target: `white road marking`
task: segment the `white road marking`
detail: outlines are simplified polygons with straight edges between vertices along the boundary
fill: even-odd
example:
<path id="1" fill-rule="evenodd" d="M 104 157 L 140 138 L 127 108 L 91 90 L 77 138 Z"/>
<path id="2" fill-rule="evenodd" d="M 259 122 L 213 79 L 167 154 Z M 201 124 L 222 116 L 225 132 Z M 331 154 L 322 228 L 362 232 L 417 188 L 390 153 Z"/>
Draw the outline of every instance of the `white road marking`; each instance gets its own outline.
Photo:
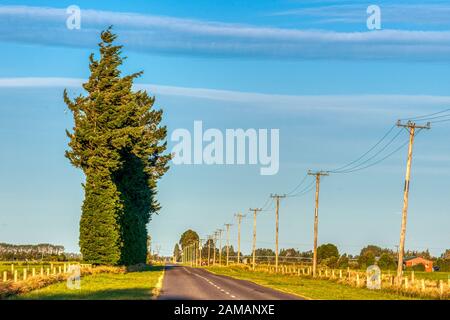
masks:
<path id="1" fill-rule="evenodd" d="M 193 273 L 184 268 L 187 272 L 203 279 L 209 283 L 214 286 L 219 290 L 227 295 L 231 295 L 229 296 L 234 299 L 236 299 L 236 296 L 232 295 L 228 292 L 218 286 L 211 281 L 207 278 L 196 273 Z"/>

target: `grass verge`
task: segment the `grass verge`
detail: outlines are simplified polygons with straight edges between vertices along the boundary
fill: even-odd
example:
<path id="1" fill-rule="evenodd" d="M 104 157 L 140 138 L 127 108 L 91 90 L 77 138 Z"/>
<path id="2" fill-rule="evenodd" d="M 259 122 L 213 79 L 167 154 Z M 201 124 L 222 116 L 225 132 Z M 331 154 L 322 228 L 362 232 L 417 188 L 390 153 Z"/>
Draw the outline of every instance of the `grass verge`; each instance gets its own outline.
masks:
<path id="1" fill-rule="evenodd" d="M 265 273 L 253 272 L 240 267 L 206 267 L 205 269 L 217 274 L 228 276 L 239 279 L 251 281 L 257 284 L 300 296 L 309 299 L 334 300 L 404 300 L 412 298 L 399 295 L 381 290 L 370 290 L 363 288 L 357 288 L 348 286 L 327 280 L 311 279 L 290 275 L 271 274 Z"/>
<path id="2" fill-rule="evenodd" d="M 23 294 L 12 297 L 12 299 L 41 300 L 144 300 L 151 299 L 158 282 L 163 273 L 163 266 L 150 266 L 140 271 L 121 273 L 100 273 L 81 277 L 81 289 L 77 290 L 69 289 L 65 282 L 60 282 Z"/>

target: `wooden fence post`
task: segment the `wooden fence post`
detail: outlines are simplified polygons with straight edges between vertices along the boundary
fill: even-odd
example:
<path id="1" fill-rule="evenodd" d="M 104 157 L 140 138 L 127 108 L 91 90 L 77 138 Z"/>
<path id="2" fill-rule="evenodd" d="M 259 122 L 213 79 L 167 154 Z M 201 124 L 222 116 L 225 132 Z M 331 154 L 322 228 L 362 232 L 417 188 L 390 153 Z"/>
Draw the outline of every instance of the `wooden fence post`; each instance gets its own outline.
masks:
<path id="1" fill-rule="evenodd" d="M 48 277 L 50 274 L 50 268 L 46 268 L 46 273 Z"/>
<path id="2" fill-rule="evenodd" d="M 7 280 L 7 271 L 4 271 L 3 274 L 3 282 L 6 282 Z"/>
<path id="3" fill-rule="evenodd" d="M 415 276 L 414 269 L 411 273 L 411 283 L 414 284 L 415 280 Z"/>
<path id="4" fill-rule="evenodd" d="M 404 278 L 405 284 L 405 289 L 408 289 L 409 285 L 408 284 L 408 277 L 406 277 Z"/>
<path id="5" fill-rule="evenodd" d="M 360 284 L 359 273 L 356 273 L 356 285 L 358 288 Z"/>
<path id="6" fill-rule="evenodd" d="M 18 275 L 17 270 L 14 270 L 14 282 L 17 282 L 17 279 Z"/>
<path id="7" fill-rule="evenodd" d="M 443 281 L 441 280 L 439 280 L 439 284 L 440 294 L 441 298 L 443 295 Z"/>
<path id="8" fill-rule="evenodd" d="M 23 268 L 23 280 L 25 281 L 27 278 L 27 269 L 25 268 Z"/>
<path id="9" fill-rule="evenodd" d="M 342 278 L 342 269 L 339 270 L 339 276 L 341 280 Z"/>
<path id="10" fill-rule="evenodd" d="M 34 267 L 32 269 L 32 277 L 35 277 L 36 275 L 36 271 Z"/>
<path id="11" fill-rule="evenodd" d="M 421 279 L 421 290 L 424 291 L 425 289 L 425 280 L 423 279 Z"/>

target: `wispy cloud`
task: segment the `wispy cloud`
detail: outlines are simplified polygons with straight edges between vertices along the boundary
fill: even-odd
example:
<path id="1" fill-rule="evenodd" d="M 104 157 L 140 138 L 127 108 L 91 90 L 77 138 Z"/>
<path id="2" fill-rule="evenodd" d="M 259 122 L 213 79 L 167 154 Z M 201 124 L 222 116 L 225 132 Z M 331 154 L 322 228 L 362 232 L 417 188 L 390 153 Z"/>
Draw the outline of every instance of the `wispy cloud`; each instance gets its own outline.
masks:
<path id="1" fill-rule="evenodd" d="M 86 47 L 92 48 L 98 41 L 98 32 L 109 25 L 114 25 L 120 36 L 120 41 L 131 50 L 149 53 L 204 55 L 219 57 L 241 56 L 246 57 L 305 59 L 407 59 L 450 60 L 450 31 L 428 31 L 384 30 L 373 32 L 340 32 L 320 30 L 304 30 L 236 24 L 119 12 L 112 12 L 92 10 L 82 10 L 82 30 L 68 30 L 65 26 L 67 15 L 64 9 L 16 6 L 0 6 L 0 41 L 9 41 L 50 45 Z"/>
<path id="2" fill-rule="evenodd" d="M 382 114 L 405 118 L 426 112 L 433 112 L 450 106 L 450 96 L 410 95 L 394 95 L 390 94 L 368 95 L 292 95 L 225 90 L 205 88 L 197 88 L 136 83 L 135 90 L 146 90 L 153 95 L 184 97 L 214 101 L 244 104 L 261 109 L 275 109 L 290 112 L 303 112 L 326 111 L 338 113 L 352 113 L 359 112 L 363 113 Z M 82 90 L 80 85 L 87 80 L 76 78 L 42 77 L 26 77 L 24 78 L 0 78 L 0 88 L 68 88 Z"/>
<path id="3" fill-rule="evenodd" d="M 382 20 L 384 24 L 390 24 L 395 23 L 422 26 L 450 25 L 450 4 L 440 2 L 436 3 L 416 4 L 410 3 L 400 4 L 396 4 L 385 2 L 366 3 L 358 1 L 358 2 L 339 4 L 328 4 L 304 6 L 297 8 L 274 12 L 268 15 L 277 16 L 294 16 L 306 18 L 312 18 L 316 24 L 357 23 L 364 24 L 367 18 L 366 10 L 369 4 L 376 4 L 380 5 Z"/>

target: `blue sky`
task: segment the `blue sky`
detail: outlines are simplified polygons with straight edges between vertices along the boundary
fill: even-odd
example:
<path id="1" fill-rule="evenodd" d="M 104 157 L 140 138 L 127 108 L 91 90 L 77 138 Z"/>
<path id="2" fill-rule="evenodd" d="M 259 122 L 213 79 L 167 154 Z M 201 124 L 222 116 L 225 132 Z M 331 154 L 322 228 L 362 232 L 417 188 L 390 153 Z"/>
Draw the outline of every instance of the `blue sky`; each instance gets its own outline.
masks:
<path id="1" fill-rule="evenodd" d="M 170 254 L 180 234 L 191 227 L 204 236 L 233 220 L 234 212 L 248 213 L 248 207 L 261 206 L 271 192 L 286 193 L 296 185 L 308 169 L 335 168 L 358 157 L 382 136 L 397 119 L 439 111 L 450 107 L 450 2 L 380 1 L 376 3 L 360 1 L 172 1 L 2 1 L 0 8 L 0 148 L 0 241 L 16 243 L 50 242 L 64 245 L 68 251 L 78 251 L 78 225 L 83 197 L 81 172 L 71 166 L 64 157 L 67 141 L 64 131 L 73 125 L 62 99 L 62 91 L 66 86 L 72 94 L 80 92 L 80 82 L 89 75 L 88 55 L 96 50 L 99 32 L 108 25 L 113 25 L 128 57 L 123 68 L 124 73 L 145 70 L 138 84 L 156 96 L 157 106 L 163 107 L 169 132 L 177 128 L 192 129 L 194 120 L 202 120 L 206 128 L 280 128 L 280 172 L 274 176 L 260 176 L 257 166 L 173 166 L 159 184 L 159 199 L 163 208 L 148 227 L 162 254 Z M 394 248 L 398 242 L 406 150 L 404 149 L 377 166 L 352 174 L 333 175 L 324 179 L 321 191 L 319 243 L 334 242 L 342 252 L 356 253 L 368 242 Z M 450 152 L 448 124 L 442 123 L 421 134 L 416 140 L 406 247 L 412 249 L 428 249 L 438 255 L 450 244 L 449 228 Z M 313 193 L 283 201 L 280 216 L 280 246 L 306 250 L 312 248 Z M 258 221 L 258 246 L 274 247 L 274 212 L 269 210 L 261 214 Z M 382 9 L 382 31 L 368 31 L 366 25 L 366 7 L 377 3 Z M 67 7 L 74 4 L 81 8 L 81 30 L 68 30 L 65 25 Z M 242 229 L 243 252 L 249 252 L 251 243 L 251 220 L 245 219 Z M 235 245 L 236 229 L 234 225 L 230 236 Z"/>

